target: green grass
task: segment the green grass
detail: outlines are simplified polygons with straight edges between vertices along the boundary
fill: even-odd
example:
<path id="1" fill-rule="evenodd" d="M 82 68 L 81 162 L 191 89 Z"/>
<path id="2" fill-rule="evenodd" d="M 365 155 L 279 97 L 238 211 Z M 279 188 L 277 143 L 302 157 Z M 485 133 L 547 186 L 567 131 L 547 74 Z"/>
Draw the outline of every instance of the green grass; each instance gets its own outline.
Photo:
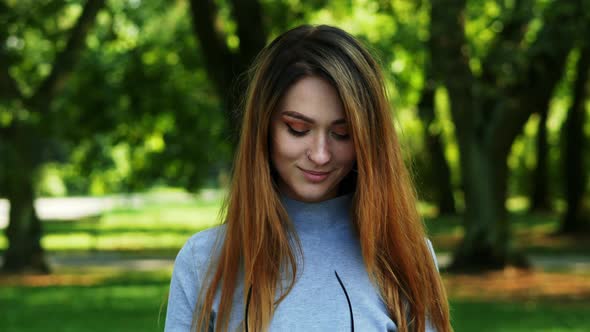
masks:
<path id="1" fill-rule="evenodd" d="M 165 318 L 165 309 L 170 271 L 159 271 L 146 273 L 117 274 L 101 283 L 90 286 L 66 286 L 32 287 L 15 286 L 3 287 L 0 308 L 3 318 L 0 322 L 0 330 L 5 332 L 36 331 L 162 331 Z M 463 300 L 452 299 L 451 304 L 453 326 L 456 331 L 482 331 L 486 332 L 499 331 L 570 331 L 587 331 L 590 322 L 587 315 L 590 310 L 590 301 L 532 300 L 504 301 Z"/>
<path id="2" fill-rule="evenodd" d="M 565 302 L 558 300 L 514 301 L 507 302 L 493 301 L 459 300 L 452 300 L 451 304 L 453 327 L 457 331 L 501 332 L 505 331 L 518 332 L 527 332 L 531 331 L 540 332 L 554 332 L 563 331 L 573 332 L 577 331 L 582 332 L 588 331 L 590 324 L 588 316 L 590 309 L 590 301 Z"/>
<path id="3" fill-rule="evenodd" d="M 139 275 L 129 274 L 111 279 L 104 283 L 92 286 L 8 287 L 3 287 L 0 302 L 0 309 L 3 318 L 0 322 L 0 330 L 5 332 L 38 331 L 83 331 L 88 332 L 97 331 L 162 331 L 165 318 L 165 306 L 170 275 L 167 270 L 165 273 L 143 273 Z"/>

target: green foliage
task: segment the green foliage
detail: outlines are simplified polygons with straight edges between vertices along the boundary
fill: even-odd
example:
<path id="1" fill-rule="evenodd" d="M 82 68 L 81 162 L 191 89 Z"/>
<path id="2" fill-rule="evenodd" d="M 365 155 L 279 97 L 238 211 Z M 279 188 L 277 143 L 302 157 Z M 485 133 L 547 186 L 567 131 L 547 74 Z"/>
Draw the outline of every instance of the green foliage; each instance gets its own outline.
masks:
<path id="1" fill-rule="evenodd" d="M 186 2 L 170 6 L 155 2 L 135 8 L 112 4 L 108 13 L 102 13 L 95 35 L 88 38 L 99 42 L 81 60 L 79 71 L 85 74 L 74 77 L 56 113 L 67 113 L 66 119 L 71 123 L 64 128 L 75 128 L 62 134 L 80 143 L 76 148 L 81 175 L 93 169 L 88 185 L 97 193 L 139 189 L 159 181 L 195 188 L 208 178 L 212 168 L 229 162 L 229 147 L 222 137 L 225 123 L 212 89 L 207 81 L 191 29 Z"/>
<path id="2" fill-rule="evenodd" d="M 94 27 L 86 37 L 86 49 L 81 52 L 74 70 L 42 119 L 17 100 L 3 100 L 0 104 L 0 124 L 6 128 L 15 120 L 39 125 L 43 161 L 56 161 L 53 173 L 41 172 L 55 183 L 57 175 L 65 183 L 66 189 L 59 189 L 59 193 L 79 194 L 88 192 L 98 194 L 139 189 L 161 182 L 195 188 L 212 179 L 229 164 L 231 147 L 224 136 L 225 122 L 213 90 L 206 78 L 200 53 L 193 37 L 187 2 L 180 1 L 172 4 L 166 2 L 110 1 L 105 9 L 99 12 Z M 4 22 L 2 36 L 6 36 L 9 71 L 24 96 L 30 96 L 51 71 L 53 59 L 63 47 L 71 29 L 81 11 L 84 1 L 55 2 L 46 1 L 10 2 L 2 16 Z M 44 184 L 41 192 L 50 193 Z"/>
<path id="3" fill-rule="evenodd" d="M 117 1 L 111 0 L 98 15 L 76 67 L 62 91 L 52 103 L 48 116 L 36 117 L 18 100 L 0 100 L 0 128 L 5 128 L 15 120 L 40 124 L 40 141 L 51 143 L 39 153 L 44 161 L 53 162 L 51 172 L 43 171 L 48 177 L 39 191 L 45 194 L 103 194 L 121 191 L 141 190 L 160 182 L 194 189 L 204 184 L 219 185 L 218 175 L 228 173 L 232 148 L 226 135 L 227 130 L 220 103 L 207 76 L 201 50 L 193 30 L 187 1 Z M 416 161 L 416 169 L 421 172 L 425 148 L 422 137 L 425 131 L 442 133 L 455 184 L 460 183 L 458 151 L 454 138 L 454 128 L 446 104 L 437 102 L 437 119 L 430 128 L 423 128 L 414 112 L 424 83 L 424 67 L 426 62 L 430 1 L 371 1 L 367 0 L 341 1 L 262 0 L 263 20 L 271 38 L 291 27 L 304 23 L 337 25 L 359 37 L 380 60 L 404 147 Z M 6 42 L 5 54 L 9 60 L 11 76 L 16 80 L 23 95 L 29 96 L 50 71 L 54 57 L 62 49 L 85 1 L 6 1 L 0 17 L 3 23 L 0 35 Z M 514 70 L 523 59 L 513 57 L 515 52 L 502 52 L 486 58 L 510 18 L 521 17 L 527 20 L 527 32 L 518 47 L 529 47 L 543 25 L 545 10 L 554 0 L 486 0 L 466 2 L 466 33 L 471 69 L 480 76 L 483 61 L 490 61 L 492 69 L 500 73 L 497 84 L 507 85 L 520 73 Z M 565 78 L 556 91 L 549 122 L 550 168 L 554 187 L 559 183 L 559 131 L 569 103 L 572 72 L 575 68 L 575 56 L 571 57 Z M 513 194 L 527 193 L 528 174 L 534 165 L 534 117 L 515 145 L 509 163 L 512 175 L 510 189 Z M 225 35 L 227 44 L 232 50 L 240 46 L 231 9 L 231 0 L 216 1 L 219 9 L 217 26 Z M 60 187 L 58 176 L 66 188 L 48 189 L 47 182 Z"/>

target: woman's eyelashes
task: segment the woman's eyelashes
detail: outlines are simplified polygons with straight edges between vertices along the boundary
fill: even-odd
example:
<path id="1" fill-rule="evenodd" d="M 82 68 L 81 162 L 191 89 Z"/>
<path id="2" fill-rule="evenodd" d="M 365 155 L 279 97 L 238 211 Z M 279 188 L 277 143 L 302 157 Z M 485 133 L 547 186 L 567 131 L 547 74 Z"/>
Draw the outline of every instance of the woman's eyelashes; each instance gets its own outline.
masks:
<path id="1" fill-rule="evenodd" d="M 341 126 L 340 125 L 335 128 L 335 129 L 331 131 L 332 136 L 336 139 L 339 140 L 347 140 L 351 137 L 350 136 L 347 129 L 346 131 L 346 128 L 341 128 Z"/>
<path id="2" fill-rule="evenodd" d="M 349 134 L 345 134 L 334 132 L 332 132 L 332 135 L 338 140 L 348 140 L 350 136 Z"/>
<path id="3" fill-rule="evenodd" d="M 294 136 L 299 137 L 305 136 L 310 130 L 310 128 L 306 126 L 294 123 L 289 122 L 285 122 L 285 124 L 289 133 Z M 351 137 L 346 130 L 340 130 L 332 130 L 329 134 L 337 140 L 347 140 Z"/>
<path id="4" fill-rule="evenodd" d="M 306 135 L 309 131 L 309 129 L 305 128 L 306 127 L 296 125 L 291 123 L 285 123 L 287 127 L 289 132 L 293 135 L 297 137 L 300 137 Z"/>

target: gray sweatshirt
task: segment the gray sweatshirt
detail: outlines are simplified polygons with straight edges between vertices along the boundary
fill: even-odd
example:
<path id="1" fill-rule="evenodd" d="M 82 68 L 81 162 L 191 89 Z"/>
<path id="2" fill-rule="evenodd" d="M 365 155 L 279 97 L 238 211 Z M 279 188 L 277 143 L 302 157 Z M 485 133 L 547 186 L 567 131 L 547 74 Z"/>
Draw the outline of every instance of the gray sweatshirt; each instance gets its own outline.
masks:
<path id="1" fill-rule="evenodd" d="M 370 281 L 363 262 L 359 241 L 356 237 L 350 216 L 351 196 L 347 195 L 318 203 L 306 203 L 283 197 L 283 202 L 300 238 L 303 251 L 303 261 L 299 262 L 296 282 L 292 290 L 276 309 L 270 325 L 270 331 L 353 331 L 352 326 L 357 331 L 397 331 L 396 325 L 390 318 L 377 290 Z M 170 289 L 165 327 L 165 331 L 189 331 L 199 290 L 208 266 L 217 232 L 223 231 L 224 226 L 219 226 L 198 233 L 191 237 L 183 247 L 176 258 Z M 244 306 L 243 301 L 244 289 L 243 284 L 239 284 L 236 289 L 229 326 L 230 331 L 235 331 L 244 317 Z M 218 308 L 220 297 L 219 290 L 214 302 L 214 308 Z M 435 331 L 428 323 L 427 331 Z"/>

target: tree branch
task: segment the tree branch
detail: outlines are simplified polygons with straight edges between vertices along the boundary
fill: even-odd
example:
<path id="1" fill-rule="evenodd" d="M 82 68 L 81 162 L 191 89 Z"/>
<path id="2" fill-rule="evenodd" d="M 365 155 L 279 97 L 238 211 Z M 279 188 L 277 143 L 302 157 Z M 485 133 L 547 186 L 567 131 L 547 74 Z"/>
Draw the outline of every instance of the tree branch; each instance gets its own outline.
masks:
<path id="1" fill-rule="evenodd" d="M 27 104 L 32 105 L 32 111 L 43 112 L 47 109 L 41 106 L 48 103 L 61 89 L 74 68 L 79 52 L 83 49 L 86 37 L 93 23 L 98 12 L 105 5 L 105 0 L 88 0 L 80 16 L 72 29 L 68 40 L 64 49 L 58 53 L 53 63 L 51 72 L 43 81 L 37 90 L 31 98 L 27 100 Z"/>
<path id="2" fill-rule="evenodd" d="M 482 81 L 490 85 L 498 85 L 498 74 L 500 74 L 500 69 L 506 65 L 511 65 L 512 69 L 518 67 L 519 61 L 519 53 L 522 53 L 521 44 L 523 38 L 526 33 L 527 26 L 531 19 L 533 6 L 533 0 L 517 0 L 512 11 L 502 25 L 502 30 L 495 37 L 485 58 L 482 62 Z M 514 71 L 519 72 L 519 70 Z"/>
<path id="3" fill-rule="evenodd" d="M 0 99 L 4 100 L 17 99 L 21 99 L 22 95 L 19 89 L 16 81 L 11 77 L 9 72 L 10 64 L 6 57 L 6 54 L 2 46 L 0 49 Z"/>

